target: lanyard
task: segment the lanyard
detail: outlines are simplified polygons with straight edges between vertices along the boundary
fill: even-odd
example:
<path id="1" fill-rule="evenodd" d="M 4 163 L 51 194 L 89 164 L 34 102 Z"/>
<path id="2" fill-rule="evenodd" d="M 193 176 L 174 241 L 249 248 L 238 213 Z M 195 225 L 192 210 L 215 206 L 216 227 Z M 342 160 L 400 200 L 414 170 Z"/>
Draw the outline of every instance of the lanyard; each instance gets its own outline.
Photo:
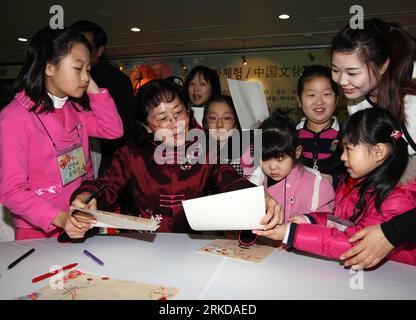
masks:
<path id="1" fill-rule="evenodd" d="M 47 134 L 53 145 L 56 151 L 58 152 L 58 149 L 51 136 L 49 132 L 44 124 L 37 114 L 36 112 L 35 115 L 40 122 L 42 126 Z M 81 138 L 79 134 L 78 128 L 76 126 L 77 135 L 80 141 L 81 141 Z"/>
<path id="2" fill-rule="evenodd" d="M 313 167 L 314 170 L 319 170 L 318 162 L 319 160 L 319 150 L 317 150 L 318 146 L 317 141 L 315 141 L 320 139 L 320 134 L 332 127 L 333 124 L 335 120 L 333 118 L 330 123 L 324 128 L 320 131 L 320 132 L 316 133 L 309 129 L 307 125 L 307 123 L 305 120 L 304 130 L 305 128 L 309 131 L 313 132 L 314 138 L 314 143 L 316 143 L 316 145 L 312 153 Z"/>

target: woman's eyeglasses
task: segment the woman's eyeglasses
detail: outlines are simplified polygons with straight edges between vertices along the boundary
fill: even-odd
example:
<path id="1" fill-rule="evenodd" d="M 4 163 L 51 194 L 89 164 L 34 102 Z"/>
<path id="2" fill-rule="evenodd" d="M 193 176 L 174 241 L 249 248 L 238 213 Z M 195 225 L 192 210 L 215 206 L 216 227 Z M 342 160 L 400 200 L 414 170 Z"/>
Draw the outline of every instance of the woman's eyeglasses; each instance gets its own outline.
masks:
<path id="1" fill-rule="evenodd" d="M 160 118 L 155 120 L 154 125 L 160 128 L 168 128 L 171 124 L 173 118 L 175 121 L 184 120 L 188 115 L 187 111 L 184 107 L 172 114 L 166 115 L 164 115 Z"/>

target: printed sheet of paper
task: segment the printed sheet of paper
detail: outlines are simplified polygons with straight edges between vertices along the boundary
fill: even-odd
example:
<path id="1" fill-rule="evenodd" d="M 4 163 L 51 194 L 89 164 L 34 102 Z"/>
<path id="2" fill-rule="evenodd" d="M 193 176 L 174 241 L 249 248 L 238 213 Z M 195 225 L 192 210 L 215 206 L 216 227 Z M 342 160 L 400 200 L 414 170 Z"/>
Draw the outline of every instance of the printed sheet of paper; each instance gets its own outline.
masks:
<path id="1" fill-rule="evenodd" d="M 261 82 L 246 81 L 242 81 L 230 79 L 227 79 L 230 91 L 237 113 L 238 118 L 242 129 L 252 129 L 256 128 L 256 120 L 262 121 L 268 117 L 269 113 L 263 89 Z"/>
<path id="2" fill-rule="evenodd" d="M 156 231 L 159 226 L 159 222 L 154 219 L 150 219 L 142 218 L 134 216 L 123 215 L 105 211 L 86 209 L 82 209 L 77 207 L 71 206 L 70 209 L 75 211 L 75 210 L 87 213 L 92 215 L 97 219 L 97 223 L 92 226 L 97 227 L 110 228 L 123 229 L 136 230 L 151 231 Z"/>
<path id="3" fill-rule="evenodd" d="M 194 118 L 195 118 L 198 124 L 202 125 L 203 116 L 204 110 L 206 108 L 200 107 L 193 107 L 192 109 L 194 114 Z"/>
<path id="4" fill-rule="evenodd" d="M 275 250 L 275 247 L 264 245 L 255 244 L 246 249 L 239 247 L 238 240 L 228 240 L 218 239 L 207 245 L 197 250 L 197 252 L 201 253 L 205 253 L 215 255 L 241 260 L 258 263 L 260 262 Z"/>
<path id="5" fill-rule="evenodd" d="M 148 300 L 171 299 L 181 290 L 174 288 L 137 282 L 120 280 L 84 273 L 78 270 L 73 270 L 66 275 L 61 281 L 57 280 L 56 282 L 26 296 L 18 298 L 18 300 Z"/>
<path id="6" fill-rule="evenodd" d="M 261 229 L 260 221 L 265 214 L 265 199 L 263 186 L 260 186 L 203 197 L 182 201 L 187 219 L 192 229 L 200 231 L 231 230 L 242 230 Z"/>

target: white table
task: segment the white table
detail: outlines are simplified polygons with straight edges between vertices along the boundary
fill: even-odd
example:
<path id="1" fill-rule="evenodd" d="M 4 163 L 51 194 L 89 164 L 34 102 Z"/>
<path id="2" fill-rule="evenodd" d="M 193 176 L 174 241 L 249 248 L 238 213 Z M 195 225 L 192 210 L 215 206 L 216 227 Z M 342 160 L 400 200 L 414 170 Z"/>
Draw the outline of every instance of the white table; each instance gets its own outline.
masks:
<path id="1" fill-rule="evenodd" d="M 213 238 L 180 234 L 132 234 L 121 236 L 96 236 L 81 244 L 59 244 L 56 239 L 31 240 L 0 243 L 0 299 L 11 299 L 30 293 L 49 284 L 48 279 L 32 285 L 31 279 L 36 276 L 48 272 L 53 265 L 65 265 L 75 262 L 79 263 L 77 268 L 84 271 L 126 280 L 130 280 L 179 288 L 180 292 L 174 299 L 244 299 L 249 300 L 264 299 L 268 300 L 293 299 L 416 299 L 416 267 L 389 261 L 374 271 L 368 271 L 358 274 L 345 269 L 337 262 L 295 253 L 276 250 L 259 264 L 194 252 L 199 248 L 211 242 Z M 34 253 L 10 270 L 6 270 L 8 265 L 32 247 L 36 249 Z M 105 266 L 100 266 L 81 252 L 85 249 L 89 250 L 105 262 Z M 364 288 L 351 289 L 350 282 L 360 285 L 357 277 L 361 277 Z"/>

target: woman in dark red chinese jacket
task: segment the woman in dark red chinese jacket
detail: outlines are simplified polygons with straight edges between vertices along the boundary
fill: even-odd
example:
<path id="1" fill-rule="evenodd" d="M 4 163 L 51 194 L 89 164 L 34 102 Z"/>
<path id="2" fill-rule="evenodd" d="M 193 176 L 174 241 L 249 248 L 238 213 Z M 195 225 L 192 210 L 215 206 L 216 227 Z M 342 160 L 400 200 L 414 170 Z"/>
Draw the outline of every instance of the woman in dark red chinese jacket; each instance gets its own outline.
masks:
<path id="1" fill-rule="evenodd" d="M 136 130 L 133 141 L 118 150 L 115 155 L 110 166 L 102 177 L 92 181 L 85 181 L 72 195 L 73 205 L 80 207 L 96 208 L 97 204 L 94 199 L 87 205 L 83 204 L 83 200 L 104 185 L 105 187 L 98 198 L 98 205 L 100 209 L 111 210 L 116 203 L 119 194 L 127 188 L 130 192 L 133 200 L 134 214 L 147 218 L 153 217 L 161 222 L 158 232 L 177 232 L 192 233 L 180 201 L 208 195 L 208 191 L 215 193 L 226 192 L 255 186 L 237 174 L 229 164 L 209 164 L 202 160 L 209 158 L 205 148 L 204 137 L 198 135 L 204 133 L 194 119 L 189 118 L 188 112 L 180 98 L 179 91 L 175 84 L 164 80 L 155 80 L 142 87 L 136 97 L 137 114 L 136 119 Z M 272 199 L 266 196 L 267 212 L 262 222 L 268 230 L 281 222 L 281 207 Z M 91 220 L 77 218 L 83 230 L 87 231 L 90 227 Z"/>

